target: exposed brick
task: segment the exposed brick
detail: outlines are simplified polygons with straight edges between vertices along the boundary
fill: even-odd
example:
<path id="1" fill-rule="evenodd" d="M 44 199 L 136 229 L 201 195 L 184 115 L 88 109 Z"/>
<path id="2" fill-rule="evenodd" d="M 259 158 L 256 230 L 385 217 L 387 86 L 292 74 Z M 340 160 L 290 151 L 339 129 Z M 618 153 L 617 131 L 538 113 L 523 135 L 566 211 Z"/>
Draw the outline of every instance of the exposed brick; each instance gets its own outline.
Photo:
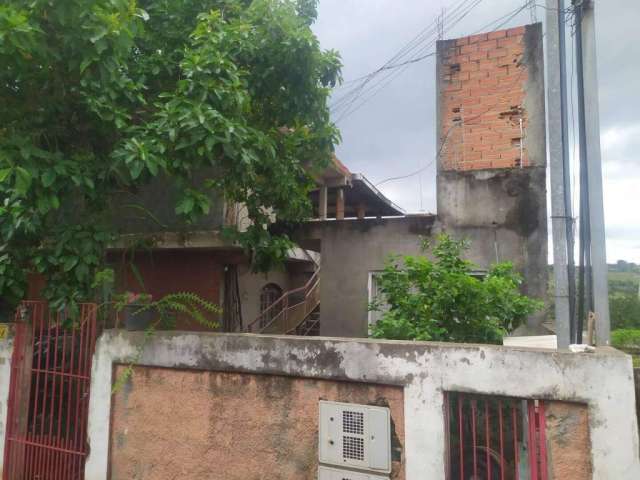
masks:
<path id="1" fill-rule="evenodd" d="M 498 30 L 500 31 L 496 31 L 488 33 L 488 39 L 497 39 L 502 38 L 507 36 L 507 31 L 505 30 Z"/>
<path id="2" fill-rule="evenodd" d="M 478 52 L 471 53 L 468 55 L 469 61 L 473 61 L 482 60 L 488 58 L 488 55 L 486 51 L 476 51 Z"/>
<path id="3" fill-rule="evenodd" d="M 469 40 L 469 44 L 478 43 L 488 40 L 488 35 L 487 33 L 484 33 L 480 34 L 472 35 L 466 38 L 470 39 Z"/>
<path id="4" fill-rule="evenodd" d="M 443 77 L 452 80 L 441 91 L 440 108 L 443 113 L 441 137 L 454 125 L 461 125 L 449 134 L 442 155 L 442 168 L 448 169 L 467 170 L 493 168 L 517 168 L 528 165 L 527 154 L 520 147 L 520 119 L 526 129 L 526 114 L 523 109 L 525 92 L 524 85 L 528 76 L 524 66 L 519 65 L 523 57 L 524 45 L 523 41 L 524 27 L 487 33 L 456 40 L 457 48 L 450 50 L 455 54 L 446 59 L 449 64 L 456 64 L 455 71 L 443 70 Z"/>
<path id="5" fill-rule="evenodd" d="M 497 48 L 497 40 L 488 40 L 478 44 L 478 51 L 489 51 Z"/>
<path id="6" fill-rule="evenodd" d="M 525 33 L 525 29 L 524 25 L 519 27 L 511 28 L 506 31 L 508 37 L 512 37 L 523 36 Z"/>
<path id="7" fill-rule="evenodd" d="M 468 44 L 470 45 L 465 45 L 461 47 L 460 48 L 460 53 L 463 54 L 471 54 L 478 51 L 478 45 L 476 44 Z"/>
<path id="8" fill-rule="evenodd" d="M 488 54 L 488 58 L 492 59 L 493 58 L 500 58 L 508 56 L 510 50 L 502 48 L 497 48 L 487 52 Z"/>

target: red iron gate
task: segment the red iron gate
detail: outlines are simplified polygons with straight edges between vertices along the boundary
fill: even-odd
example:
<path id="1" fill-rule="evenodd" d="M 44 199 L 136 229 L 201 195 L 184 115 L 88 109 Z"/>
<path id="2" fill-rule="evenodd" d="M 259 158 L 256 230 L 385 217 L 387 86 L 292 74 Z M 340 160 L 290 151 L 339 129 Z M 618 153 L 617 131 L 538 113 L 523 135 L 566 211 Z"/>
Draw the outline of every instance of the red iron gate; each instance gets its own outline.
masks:
<path id="1" fill-rule="evenodd" d="M 448 462 L 447 466 L 448 480 L 548 480 L 547 465 L 546 432 L 544 405 L 542 401 L 447 392 L 446 397 L 446 415 L 448 427 Z"/>
<path id="2" fill-rule="evenodd" d="M 64 312 L 50 312 L 47 305 L 42 302 L 24 302 L 17 315 L 22 318 L 17 328 L 12 361 L 4 460 L 3 480 L 80 480 L 84 478 L 84 463 L 87 452 L 87 423 L 91 366 L 96 337 L 96 304 L 81 304 L 79 318 L 69 320 Z"/>

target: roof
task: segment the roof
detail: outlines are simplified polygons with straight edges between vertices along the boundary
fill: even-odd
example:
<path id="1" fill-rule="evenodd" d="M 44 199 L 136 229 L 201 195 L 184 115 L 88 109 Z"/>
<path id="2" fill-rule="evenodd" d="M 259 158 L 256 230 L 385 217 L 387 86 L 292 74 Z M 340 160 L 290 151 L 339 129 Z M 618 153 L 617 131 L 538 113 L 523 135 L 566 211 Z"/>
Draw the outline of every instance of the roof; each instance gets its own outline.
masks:
<path id="1" fill-rule="evenodd" d="M 334 154 L 329 165 L 316 180 L 318 184 L 333 188 L 344 188 L 345 198 L 345 217 L 356 217 L 359 206 L 364 206 L 367 217 L 380 217 L 401 216 L 405 214 L 404 210 L 396 205 L 374 186 L 363 174 L 351 172 Z M 335 216 L 336 209 L 335 198 L 330 195 L 327 207 L 329 216 Z M 310 195 L 314 205 L 318 205 L 320 194 L 316 191 Z"/>

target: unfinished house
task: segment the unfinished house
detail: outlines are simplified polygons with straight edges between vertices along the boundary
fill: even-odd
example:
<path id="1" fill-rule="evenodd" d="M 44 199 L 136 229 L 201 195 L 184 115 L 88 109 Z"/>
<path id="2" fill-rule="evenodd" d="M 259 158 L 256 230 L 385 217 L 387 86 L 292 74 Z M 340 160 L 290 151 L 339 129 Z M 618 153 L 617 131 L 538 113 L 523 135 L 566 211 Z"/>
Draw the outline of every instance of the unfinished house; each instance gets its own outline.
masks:
<path id="1" fill-rule="evenodd" d="M 243 208 L 212 193 L 212 210 L 195 225 L 180 224 L 173 209 L 175 194 L 170 180 L 159 179 L 130 198 L 120 198 L 123 214 L 116 221 L 124 235 L 109 256 L 118 273 L 118 290 L 147 292 L 158 298 L 172 292 L 189 291 L 224 307 L 222 317 L 218 319 L 223 331 L 284 334 L 367 337 L 370 324 L 375 323 L 380 313 L 368 311 L 368 303 L 377 295 L 377 276 L 390 254 L 420 254 L 421 239 L 445 231 L 455 237 L 470 239 L 469 259 L 485 271 L 494 262 L 511 261 L 524 276 L 523 294 L 544 299 L 547 288 L 546 158 L 545 141 L 544 81 L 541 24 L 537 24 L 438 42 L 437 51 L 437 214 L 409 215 L 389 200 L 361 174 L 353 173 L 336 158 L 316 179 L 318 189 L 311 193 L 315 218 L 299 226 L 292 234 L 300 246 L 292 251 L 283 269 L 265 274 L 252 274 L 249 257 L 221 234 L 224 226 L 244 226 Z M 525 333 L 546 333 L 540 316 L 530 318 Z M 177 329 L 199 329 L 203 327 L 178 319 Z M 283 228 L 275 222 L 270 228 Z"/>
<path id="2" fill-rule="evenodd" d="M 376 277 L 390 254 L 416 255 L 420 253 L 420 239 L 445 231 L 457 238 L 468 238 L 471 242 L 469 259 L 485 270 L 494 262 L 511 261 L 524 277 L 524 293 L 535 298 L 545 298 L 547 286 L 546 160 L 545 137 L 544 83 L 541 24 L 537 24 L 439 42 L 437 48 L 437 215 L 406 215 L 359 175 L 353 174 L 348 184 L 324 187 L 314 197 L 319 218 L 305 224 L 298 233 L 301 246 L 319 252 L 322 257 L 322 278 L 320 298 L 321 335 L 364 337 L 379 313 L 368 311 L 368 304 L 377 294 Z M 532 333 L 543 333 L 542 316 L 531 318 L 523 330 Z M 364 199 L 375 199 L 386 208 L 369 209 Z"/>

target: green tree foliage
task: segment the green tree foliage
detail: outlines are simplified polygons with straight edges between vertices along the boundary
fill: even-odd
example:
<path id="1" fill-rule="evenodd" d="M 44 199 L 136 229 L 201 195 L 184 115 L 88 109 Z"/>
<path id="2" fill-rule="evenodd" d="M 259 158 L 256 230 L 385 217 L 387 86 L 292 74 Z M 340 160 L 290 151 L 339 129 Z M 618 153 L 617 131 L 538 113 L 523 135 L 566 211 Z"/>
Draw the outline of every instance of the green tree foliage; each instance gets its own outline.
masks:
<path id="1" fill-rule="evenodd" d="M 309 170 L 327 163 L 339 134 L 329 117 L 327 99 L 331 88 L 339 78 L 340 60 L 334 51 L 323 51 L 309 27 L 316 15 L 316 0 L 3 0 L 0 9 L 0 299 L 12 305 L 24 296 L 28 271 L 38 271 L 48 279 L 46 295 L 59 305 L 71 304 L 90 295 L 96 275 L 103 267 L 105 249 L 116 233 L 108 220 L 114 216 L 111 199 L 123 192 L 133 193 L 159 175 L 171 176 L 182 192 L 174 210 L 188 222 L 209 211 L 208 189 L 215 189 L 229 200 L 246 204 L 253 225 L 235 238 L 252 253 L 256 267 L 264 268 L 283 258 L 290 244 L 286 237 L 274 235 L 264 228 L 273 214 L 282 221 L 298 221 L 308 215 Z M 195 172 L 213 172 L 200 189 L 192 187 Z"/>
<path id="2" fill-rule="evenodd" d="M 617 329 L 627 329 L 631 328 L 640 329 L 640 298 L 638 298 L 637 294 L 626 294 L 624 295 L 618 294 L 616 295 L 610 295 L 609 299 L 610 307 L 610 316 L 612 328 Z"/>
<path id="3" fill-rule="evenodd" d="M 379 278 L 381 294 L 369 308 L 384 311 L 383 317 L 372 327 L 372 335 L 377 338 L 486 343 L 501 343 L 503 336 L 514 329 L 529 315 L 542 307 L 542 303 L 522 295 L 517 290 L 522 281 L 510 263 L 495 264 L 483 279 L 473 274 L 474 264 L 461 258 L 468 245 L 465 241 L 456 241 L 446 235 L 441 235 L 431 250 L 433 260 L 423 256 L 391 257 Z M 424 244 L 425 251 L 430 246 Z"/>

